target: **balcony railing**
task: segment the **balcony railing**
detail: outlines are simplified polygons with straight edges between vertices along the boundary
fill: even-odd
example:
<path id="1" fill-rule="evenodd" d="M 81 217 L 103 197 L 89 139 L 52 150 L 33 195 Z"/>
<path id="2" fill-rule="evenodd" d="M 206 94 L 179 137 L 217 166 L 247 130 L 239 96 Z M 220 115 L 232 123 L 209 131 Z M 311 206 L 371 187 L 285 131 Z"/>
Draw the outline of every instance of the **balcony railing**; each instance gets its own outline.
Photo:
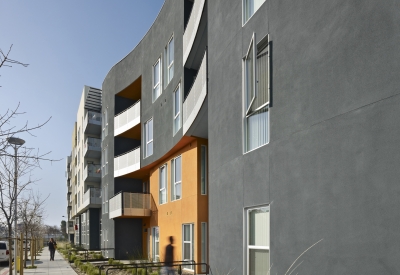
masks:
<path id="1" fill-rule="evenodd" d="M 109 219 L 120 217 L 147 217 L 151 216 L 151 195 L 149 194 L 135 193 L 125 192 L 121 192 L 110 199 L 109 212 Z"/>
<path id="2" fill-rule="evenodd" d="M 114 119 L 114 135 L 116 136 L 132 128 L 140 123 L 140 105 L 141 107 L 140 101 L 136 102 L 136 103 L 126 110 L 116 115 Z"/>
<path id="3" fill-rule="evenodd" d="M 124 154 L 118 156 L 114 158 L 114 177 L 125 175 L 140 169 L 140 147 L 138 147 Z"/>
<path id="4" fill-rule="evenodd" d="M 191 49 L 193 45 L 199 26 L 205 3 L 205 0 L 196 0 L 193 5 L 189 20 L 183 36 L 183 64 L 185 64 L 188 57 Z"/>
<path id="5" fill-rule="evenodd" d="M 83 202 L 81 207 L 83 208 L 87 207 L 91 205 L 101 205 L 101 189 L 99 188 L 89 188 L 85 193 L 83 197 Z"/>
<path id="6" fill-rule="evenodd" d="M 102 118 L 100 113 L 95 112 L 91 111 L 87 111 L 84 122 L 85 128 L 84 127 L 85 131 L 83 131 L 87 134 L 93 134 L 100 135 L 101 131 L 101 124 Z"/>
<path id="7" fill-rule="evenodd" d="M 186 133 L 192 124 L 198 113 L 206 97 L 207 93 L 207 52 L 205 52 L 202 62 L 195 80 L 183 104 L 183 133 Z"/>
<path id="8" fill-rule="evenodd" d="M 101 165 L 99 164 L 89 164 L 85 167 L 84 172 L 83 176 L 84 180 L 85 181 L 89 181 L 100 182 L 101 180 Z"/>
<path id="9" fill-rule="evenodd" d="M 84 156 L 90 158 L 100 158 L 101 156 L 101 139 L 97 138 L 88 137 L 85 141 L 84 146 Z"/>

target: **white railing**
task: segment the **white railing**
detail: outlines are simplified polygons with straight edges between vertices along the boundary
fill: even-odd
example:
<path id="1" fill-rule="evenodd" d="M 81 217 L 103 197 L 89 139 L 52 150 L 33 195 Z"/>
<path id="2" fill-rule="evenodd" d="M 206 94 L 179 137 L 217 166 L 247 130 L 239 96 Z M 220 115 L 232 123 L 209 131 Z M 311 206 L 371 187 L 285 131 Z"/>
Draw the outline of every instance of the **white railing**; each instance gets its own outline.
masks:
<path id="1" fill-rule="evenodd" d="M 114 135 L 116 136 L 130 129 L 140 123 L 140 101 L 136 102 L 136 103 L 126 110 L 116 115 L 114 119 Z"/>
<path id="2" fill-rule="evenodd" d="M 199 26 L 205 3 L 205 0 L 195 0 L 192 9 L 189 20 L 186 27 L 183 37 L 183 64 L 185 64 L 188 57 L 191 49 L 193 45 L 197 32 Z"/>
<path id="3" fill-rule="evenodd" d="M 109 200 L 109 219 L 122 216 L 122 193 L 119 193 Z"/>
<path id="4" fill-rule="evenodd" d="M 122 192 L 110 199 L 110 204 L 109 219 L 123 216 L 151 216 L 151 195 L 149 194 L 138 193 Z"/>
<path id="5" fill-rule="evenodd" d="M 183 104 L 183 133 L 185 134 L 192 124 L 200 109 L 206 97 L 207 93 L 207 52 L 205 52 L 202 62 L 195 80 L 193 85 L 190 90 L 188 95 L 185 100 Z"/>
<path id="6" fill-rule="evenodd" d="M 124 175 L 135 171 L 140 169 L 140 147 L 137 147 L 137 148 L 130 151 L 122 155 L 120 155 L 114 158 L 114 177 L 116 177 Z"/>
<path id="7" fill-rule="evenodd" d="M 89 188 L 86 192 L 83 197 L 83 201 L 81 209 L 91 204 L 101 204 L 101 189 L 99 188 Z"/>

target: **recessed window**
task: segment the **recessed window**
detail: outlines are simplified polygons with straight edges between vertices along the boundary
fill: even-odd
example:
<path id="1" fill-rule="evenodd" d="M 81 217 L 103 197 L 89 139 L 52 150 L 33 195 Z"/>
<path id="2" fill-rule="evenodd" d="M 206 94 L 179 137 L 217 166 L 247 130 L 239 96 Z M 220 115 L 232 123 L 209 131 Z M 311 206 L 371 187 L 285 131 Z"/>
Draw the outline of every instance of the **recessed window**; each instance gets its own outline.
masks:
<path id="1" fill-rule="evenodd" d="M 166 87 L 172 79 L 174 75 L 174 37 L 172 36 L 164 50 L 165 62 L 165 82 L 164 86 Z"/>
<path id="2" fill-rule="evenodd" d="M 244 152 L 248 152 L 269 143 L 269 111 L 270 95 L 269 74 L 270 70 L 269 55 L 269 44 L 268 35 L 264 38 L 256 45 L 256 37 L 254 33 L 246 55 L 243 59 L 243 65 L 244 73 L 243 72 L 244 89 Z"/>
<path id="3" fill-rule="evenodd" d="M 180 83 L 175 91 L 174 90 L 173 97 L 174 97 L 173 104 L 173 116 L 174 114 L 173 121 L 173 130 L 174 136 L 181 127 L 181 92 Z"/>
<path id="4" fill-rule="evenodd" d="M 181 199 L 181 190 L 182 188 L 181 183 L 182 185 L 181 177 L 182 165 L 181 160 L 181 156 L 179 156 L 171 161 L 172 165 L 171 172 L 172 176 L 171 193 L 171 201 Z"/>
<path id="5" fill-rule="evenodd" d="M 201 179 L 201 193 L 202 195 L 206 195 L 207 193 L 207 146 L 203 145 L 201 145 L 201 167 L 200 171 Z"/>
<path id="6" fill-rule="evenodd" d="M 104 140 L 104 139 L 108 134 L 108 107 L 103 110 L 102 128 L 102 140 Z"/>
<path id="7" fill-rule="evenodd" d="M 260 7 L 265 1 L 266 0 L 242 0 L 243 2 L 243 24 L 245 24 L 250 18 Z"/>
<path id="8" fill-rule="evenodd" d="M 145 124 L 144 130 L 145 134 L 144 134 L 145 136 L 144 141 L 145 139 L 145 144 L 144 157 L 147 157 L 152 155 L 153 153 L 153 119 L 149 119 Z"/>
<path id="9" fill-rule="evenodd" d="M 102 177 L 103 177 L 108 174 L 108 146 L 106 146 L 103 150 L 101 157 L 101 163 L 102 161 L 101 167 Z"/>
<path id="10" fill-rule="evenodd" d="M 160 168 L 159 171 L 159 204 L 163 204 L 167 202 L 167 166 L 166 164 Z"/>
<path id="11" fill-rule="evenodd" d="M 246 243 L 246 251 L 245 270 L 247 275 L 260 274 L 268 274 L 270 269 L 269 258 L 270 260 L 270 225 L 269 220 L 270 214 L 268 205 L 264 207 L 262 207 L 247 209 L 245 211 L 245 221 Z"/>
<path id="12" fill-rule="evenodd" d="M 161 58 L 159 58 L 155 64 L 153 66 L 153 102 L 160 96 L 161 92 L 160 84 L 161 80 Z"/>
<path id="13" fill-rule="evenodd" d="M 159 227 L 153 227 L 152 230 L 152 255 L 153 261 L 157 262 L 160 260 L 159 253 Z"/>
<path id="14" fill-rule="evenodd" d="M 194 225 L 192 224 L 183 224 L 183 232 L 182 236 L 183 240 L 182 241 L 183 261 L 193 261 L 194 259 Z M 192 270 L 195 268 L 191 265 L 185 265 L 184 268 Z"/>

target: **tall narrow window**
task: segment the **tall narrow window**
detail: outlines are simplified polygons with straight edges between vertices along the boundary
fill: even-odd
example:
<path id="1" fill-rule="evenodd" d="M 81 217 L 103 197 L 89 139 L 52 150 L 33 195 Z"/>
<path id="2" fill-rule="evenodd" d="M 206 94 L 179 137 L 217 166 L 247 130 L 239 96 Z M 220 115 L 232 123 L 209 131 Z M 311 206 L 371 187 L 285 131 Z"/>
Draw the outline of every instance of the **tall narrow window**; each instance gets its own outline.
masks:
<path id="1" fill-rule="evenodd" d="M 163 204 L 167 202 L 167 166 L 166 164 L 160 168 L 159 171 L 159 204 Z"/>
<path id="2" fill-rule="evenodd" d="M 256 37 L 254 33 L 247 53 L 243 60 L 243 66 L 244 72 L 243 76 L 244 98 L 244 152 L 248 152 L 269 143 L 269 113 L 270 93 L 269 76 L 270 68 L 268 47 L 269 43 L 268 35 L 264 38 L 256 45 Z"/>
<path id="3" fill-rule="evenodd" d="M 145 125 L 145 136 L 144 141 L 145 139 L 145 144 L 144 157 L 147 157 L 153 154 L 153 120 L 152 118 L 146 122 Z"/>
<path id="4" fill-rule="evenodd" d="M 106 108 L 103 110 L 102 127 L 102 140 L 104 140 L 104 139 L 108 134 L 108 108 Z"/>
<path id="5" fill-rule="evenodd" d="M 243 2 L 243 24 L 245 24 L 249 19 L 260 7 L 265 1 L 266 0 L 242 0 Z"/>
<path id="6" fill-rule="evenodd" d="M 159 227 L 153 227 L 152 230 L 152 255 L 153 261 L 158 261 L 160 260 L 159 253 Z"/>
<path id="7" fill-rule="evenodd" d="M 174 92 L 173 94 L 174 98 L 173 107 L 173 116 L 174 114 L 173 123 L 174 136 L 181 127 L 181 94 L 180 83 L 177 88 Z"/>
<path id="8" fill-rule="evenodd" d="M 269 253 L 270 239 L 269 234 L 270 230 L 269 219 L 269 207 L 259 207 L 245 210 L 246 232 L 246 259 L 245 266 L 247 275 L 266 274 L 268 273 L 270 268 L 269 261 L 270 256 Z"/>
<path id="9" fill-rule="evenodd" d="M 161 59 L 159 58 L 155 64 L 153 66 L 153 102 L 160 96 L 161 92 L 160 84 L 161 80 Z"/>
<path id="10" fill-rule="evenodd" d="M 102 168 L 101 166 L 102 177 L 103 177 L 108 174 L 108 146 L 106 146 L 103 150 L 101 157 L 102 165 L 101 163 Z"/>
<path id="11" fill-rule="evenodd" d="M 174 40 L 173 35 L 165 48 L 164 54 L 165 58 L 165 82 L 164 86 L 167 86 L 172 79 L 174 75 Z"/>
<path id="12" fill-rule="evenodd" d="M 207 194 L 207 146 L 203 145 L 201 145 L 201 167 L 200 171 L 201 179 L 201 194 L 203 195 Z"/>
<path id="13" fill-rule="evenodd" d="M 172 165 L 171 172 L 172 176 L 171 193 L 171 201 L 180 199 L 181 197 L 181 171 L 182 167 L 181 160 L 181 156 L 179 156 L 171 161 Z"/>
<path id="14" fill-rule="evenodd" d="M 194 225 L 192 224 L 183 224 L 183 232 L 182 236 L 183 238 L 182 242 L 183 248 L 182 246 L 183 256 L 183 260 L 186 261 L 193 261 L 194 259 L 194 242 L 193 244 L 194 236 Z M 191 265 L 185 265 L 184 268 L 188 269 L 193 270 L 193 266 Z"/>
<path id="15" fill-rule="evenodd" d="M 206 263 L 208 262 L 207 259 L 207 223 L 203 222 L 201 224 L 201 261 L 202 263 Z M 201 267 L 201 271 L 204 272 L 208 271 L 207 270 L 206 266 L 202 265 Z"/>

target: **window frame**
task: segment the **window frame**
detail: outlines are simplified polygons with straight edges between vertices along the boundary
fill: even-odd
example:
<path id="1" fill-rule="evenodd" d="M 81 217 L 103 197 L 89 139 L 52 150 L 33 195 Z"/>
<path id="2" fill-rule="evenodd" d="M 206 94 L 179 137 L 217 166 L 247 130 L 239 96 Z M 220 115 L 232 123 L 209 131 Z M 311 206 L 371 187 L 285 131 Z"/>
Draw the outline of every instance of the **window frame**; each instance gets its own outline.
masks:
<path id="1" fill-rule="evenodd" d="M 200 194 L 203 195 L 207 195 L 207 186 L 208 180 L 207 182 L 208 173 L 207 175 L 208 169 L 208 163 L 207 159 L 208 159 L 207 145 L 201 145 L 200 148 L 200 190 Z M 203 148 L 204 150 L 204 168 L 203 165 Z M 204 183 L 203 180 L 203 173 L 204 175 Z M 204 189 L 204 193 L 203 191 Z"/>
<path id="2" fill-rule="evenodd" d="M 108 107 L 107 107 L 103 110 L 102 125 L 102 140 L 101 138 L 102 142 L 108 134 Z"/>
<path id="3" fill-rule="evenodd" d="M 252 0 L 242 0 L 242 28 L 253 16 L 261 7 L 266 1 L 267 0 L 261 0 L 263 1 L 259 7 L 255 10 L 253 12 L 246 20 L 246 13 L 247 9 L 244 7 L 248 7 L 246 5 L 247 2 Z"/>
<path id="4" fill-rule="evenodd" d="M 182 224 L 182 260 L 185 261 L 194 261 L 195 248 L 194 243 L 195 238 L 194 233 L 194 223 L 184 223 L 186 224 Z M 190 258 L 192 259 L 186 259 L 184 258 L 185 252 L 185 242 L 186 244 L 189 243 L 190 245 Z M 190 240 L 191 241 L 185 241 L 185 226 L 189 226 Z M 183 269 L 192 270 L 194 270 L 194 266 L 192 265 L 183 265 Z"/>
<path id="5" fill-rule="evenodd" d="M 162 68 L 162 61 L 161 56 L 159 56 L 156 62 L 153 64 L 152 69 L 152 103 L 154 103 L 155 102 L 157 98 L 159 98 L 162 93 Z M 155 68 L 157 64 L 159 64 L 158 72 L 159 78 L 158 76 L 158 81 L 157 83 L 153 82 L 155 81 Z M 159 94 L 157 95 L 156 96 L 155 91 L 158 86 L 159 90 Z"/>
<path id="6" fill-rule="evenodd" d="M 182 94 L 181 83 L 179 83 L 173 93 L 173 135 L 175 135 L 182 127 L 182 118 L 181 114 L 182 110 Z M 175 96 L 178 91 L 179 93 L 179 110 L 177 114 L 175 116 L 176 108 L 176 103 Z M 178 126 L 176 129 L 175 122 L 178 118 L 179 119 Z"/>
<path id="7" fill-rule="evenodd" d="M 151 228 L 152 242 L 152 258 L 153 262 L 159 262 L 160 258 L 160 236 L 159 227 L 157 226 L 155 226 Z M 155 248 L 157 244 L 158 254 L 156 254 L 156 251 Z M 154 236 L 156 236 L 155 232 L 156 232 L 157 229 L 157 238 Z"/>
<path id="8" fill-rule="evenodd" d="M 159 205 L 166 204 L 168 201 L 168 191 L 167 193 L 168 187 L 168 182 L 167 184 L 168 175 L 167 164 L 165 164 L 159 168 Z M 162 188 L 161 184 L 164 180 L 164 185 Z M 165 197 L 165 201 L 163 203 L 162 198 L 163 197 Z M 162 170 L 164 170 L 164 177 L 162 174 Z M 161 193 L 165 192 L 165 194 L 164 195 Z"/>
<path id="9" fill-rule="evenodd" d="M 182 155 L 179 155 L 171 160 L 171 201 L 174 201 L 182 199 Z M 179 157 L 180 159 L 180 170 L 181 174 L 180 181 L 176 181 L 176 161 Z M 178 198 L 176 198 L 176 186 L 179 185 L 180 185 L 180 197 Z"/>
<path id="10" fill-rule="evenodd" d="M 165 77 L 165 87 L 164 87 L 165 89 L 172 80 L 174 76 L 174 65 L 175 51 L 174 53 L 175 47 L 174 34 L 172 34 L 172 35 L 168 41 L 168 42 L 165 48 L 164 49 L 165 64 L 164 66 L 165 71 L 166 71 L 164 75 Z M 170 56 L 171 41 L 172 42 L 173 42 L 172 48 L 173 54 L 173 58 L 171 62 L 169 62 Z M 172 67 L 173 71 L 173 72 L 171 77 L 170 70 Z"/>
<path id="11" fill-rule="evenodd" d="M 243 237 L 243 244 L 244 254 L 243 265 L 243 274 L 249 275 L 249 271 L 250 265 L 250 250 L 253 249 L 264 250 L 268 251 L 269 255 L 268 263 L 269 263 L 268 269 L 271 267 L 270 262 L 270 231 L 271 227 L 270 222 L 270 214 L 271 212 L 270 205 L 266 204 L 267 205 L 261 205 L 244 208 L 243 223 L 244 230 L 243 231 L 244 236 Z M 250 212 L 259 209 L 265 209 L 268 213 L 267 228 L 268 226 L 268 236 L 267 238 L 268 242 L 268 246 L 249 245 L 250 233 L 249 235 L 250 229 Z M 265 272 L 268 273 L 269 270 Z"/>
<path id="12" fill-rule="evenodd" d="M 245 55 L 242 59 L 242 82 L 243 100 L 242 98 L 243 106 L 243 122 L 242 126 L 243 146 L 243 154 L 246 154 L 268 144 L 270 140 L 270 114 L 271 110 L 270 106 L 271 92 L 270 81 L 271 67 L 270 58 L 271 60 L 270 51 L 270 35 L 268 34 L 263 37 L 259 42 L 256 38 L 256 33 L 253 33 L 252 37 L 251 37 L 248 50 Z M 267 113 L 266 124 L 266 142 L 260 145 L 249 150 L 247 148 L 247 144 L 248 118 L 263 110 L 265 108 Z M 265 103 L 253 110 L 251 108 L 258 95 L 258 91 L 257 66 L 257 59 L 258 53 L 260 46 L 265 46 L 260 48 L 263 49 L 268 48 L 267 61 L 267 93 L 268 99 Z M 253 64 L 252 65 L 253 74 L 251 79 L 252 83 L 252 96 L 249 104 L 248 96 L 247 73 L 246 61 L 251 51 L 252 51 Z"/>
<path id="13" fill-rule="evenodd" d="M 154 149 L 153 145 L 154 137 L 154 126 L 153 128 L 154 122 L 153 117 L 152 117 L 144 123 L 144 143 L 145 141 L 144 148 L 144 156 L 142 157 L 146 158 L 152 155 L 153 155 Z M 148 140 L 148 127 L 150 120 L 152 123 L 151 122 L 152 130 L 152 139 L 150 140 Z M 152 152 L 150 155 L 148 152 L 148 146 L 151 146 L 148 144 L 151 144 L 152 148 Z"/>

